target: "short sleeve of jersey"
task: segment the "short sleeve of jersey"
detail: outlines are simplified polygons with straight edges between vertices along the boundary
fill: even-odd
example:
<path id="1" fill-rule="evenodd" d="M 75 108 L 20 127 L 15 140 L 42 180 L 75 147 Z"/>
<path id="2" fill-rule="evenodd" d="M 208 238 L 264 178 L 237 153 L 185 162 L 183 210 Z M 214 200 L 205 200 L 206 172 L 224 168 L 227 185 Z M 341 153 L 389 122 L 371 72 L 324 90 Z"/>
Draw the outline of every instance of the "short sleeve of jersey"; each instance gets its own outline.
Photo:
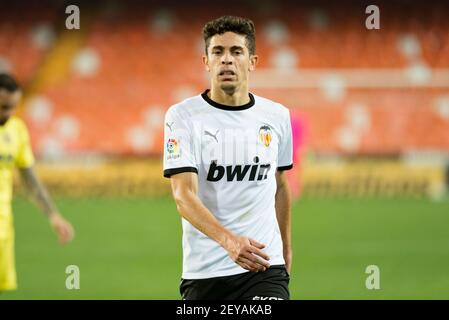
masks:
<path id="1" fill-rule="evenodd" d="M 23 123 L 19 123 L 17 127 L 19 139 L 18 151 L 15 159 L 15 163 L 18 168 L 27 168 L 33 166 L 35 161 L 30 142 L 28 131 L 26 127 Z"/>
<path id="2" fill-rule="evenodd" d="M 195 149 L 194 145 L 193 132 L 186 119 L 180 115 L 176 109 L 170 108 L 165 115 L 164 132 L 164 155 L 163 163 L 164 177 L 168 178 L 175 174 L 186 172 L 191 172 L 198 173 L 198 168 L 195 156 Z"/>
<path id="3" fill-rule="evenodd" d="M 282 126 L 282 133 L 281 140 L 279 145 L 278 154 L 278 169 L 279 171 L 292 169 L 293 165 L 293 147 L 291 122 L 290 117 L 289 111 L 284 119 Z"/>

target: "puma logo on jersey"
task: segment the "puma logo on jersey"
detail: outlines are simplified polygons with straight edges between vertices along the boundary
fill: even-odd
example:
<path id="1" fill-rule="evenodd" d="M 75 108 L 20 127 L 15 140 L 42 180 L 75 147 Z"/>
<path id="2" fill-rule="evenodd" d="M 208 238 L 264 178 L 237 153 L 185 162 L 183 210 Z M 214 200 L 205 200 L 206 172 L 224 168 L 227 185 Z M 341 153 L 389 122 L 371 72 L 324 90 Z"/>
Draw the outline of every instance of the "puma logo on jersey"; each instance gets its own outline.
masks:
<path id="1" fill-rule="evenodd" d="M 167 121 L 166 125 L 170 130 L 171 132 L 172 130 L 172 126 L 174 123 L 175 122 L 168 123 Z"/>
<path id="2" fill-rule="evenodd" d="M 268 178 L 268 173 L 271 167 L 271 164 L 259 164 L 259 157 L 256 156 L 253 160 L 255 164 L 251 165 L 231 165 L 225 166 L 217 165 L 217 160 L 214 160 L 211 162 L 207 176 L 208 181 L 216 182 L 221 180 L 226 176 L 226 181 L 243 181 L 247 175 L 249 181 L 259 181 L 264 180 Z"/>
<path id="3" fill-rule="evenodd" d="M 219 130 L 217 130 L 215 134 L 213 134 L 206 130 L 205 132 L 204 130 L 204 134 L 212 137 L 216 140 L 217 144 L 218 142 L 218 141 L 217 137 L 216 137 L 219 132 Z"/>

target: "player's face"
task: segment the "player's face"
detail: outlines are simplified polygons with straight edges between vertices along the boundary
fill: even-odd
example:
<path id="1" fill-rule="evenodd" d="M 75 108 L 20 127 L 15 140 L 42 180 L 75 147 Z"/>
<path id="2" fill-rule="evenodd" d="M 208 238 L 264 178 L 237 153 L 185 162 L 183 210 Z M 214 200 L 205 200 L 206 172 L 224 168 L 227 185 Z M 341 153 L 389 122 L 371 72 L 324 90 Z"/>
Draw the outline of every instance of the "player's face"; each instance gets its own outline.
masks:
<path id="1" fill-rule="evenodd" d="M 206 56 L 202 56 L 207 71 L 211 73 L 212 86 L 219 88 L 226 92 L 231 94 L 247 83 L 250 70 L 254 70 L 257 62 L 257 55 L 250 55 L 246 43 L 245 36 L 231 32 L 227 32 L 223 34 L 217 34 L 211 38 Z"/>
<path id="2" fill-rule="evenodd" d="M 20 100 L 21 96 L 21 92 L 22 91 L 18 90 L 14 92 L 10 92 L 4 89 L 0 89 L 0 124 L 2 124 L 6 122 L 12 115 L 16 105 L 17 105 Z"/>

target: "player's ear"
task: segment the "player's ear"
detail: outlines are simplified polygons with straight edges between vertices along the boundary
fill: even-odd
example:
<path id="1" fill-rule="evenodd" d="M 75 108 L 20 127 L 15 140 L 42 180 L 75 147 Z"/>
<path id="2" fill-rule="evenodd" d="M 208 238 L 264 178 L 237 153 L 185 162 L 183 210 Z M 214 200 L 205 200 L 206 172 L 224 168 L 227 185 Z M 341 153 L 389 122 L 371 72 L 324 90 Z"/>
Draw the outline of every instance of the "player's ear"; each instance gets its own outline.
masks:
<path id="1" fill-rule="evenodd" d="M 249 71 L 253 71 L 257 68 L 256 67 L 258 60 L 258 55 L 250 55 Z"/>
<path id="2" fill-rule="evenodd" d="M 203 63 L 205 67 L 206 71 L 210 72 L 210 69 L 208 63 L 208 59 L 207 55 L 203 55 L 202 58 Z"/>

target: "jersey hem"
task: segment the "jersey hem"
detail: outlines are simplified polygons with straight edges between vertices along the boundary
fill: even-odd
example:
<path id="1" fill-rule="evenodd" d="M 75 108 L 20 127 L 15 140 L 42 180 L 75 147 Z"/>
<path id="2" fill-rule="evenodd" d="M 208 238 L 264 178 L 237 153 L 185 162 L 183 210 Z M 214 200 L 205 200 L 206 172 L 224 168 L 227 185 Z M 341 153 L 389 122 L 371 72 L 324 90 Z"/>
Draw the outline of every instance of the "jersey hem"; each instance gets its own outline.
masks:
<path id="1" fill-rule="evenodd" d="M 176 168 L 172 168 L 164 170 L 163 175 L 165 176 L 163 177 L 169 178 L 174 175 L 179 173 L 188 172 L 193 172 L 197 174 L 198 174 L 198 172 L 197 168 L 193 167 L 180 167 Z"/>
<path id="2" fill-rule="evenodd" d="M 209 279 L 210 278 L 222 277 L 236 275 L 251 272 L 242 268 L 241 268 L 239 269 L 234 269 L 226 271 L 213 272 L 209 273 L 182 273 L 182 279 L 187 280 Z M 281 265 L 285 265 L 285 262 L 283 258 L 282 259 L 271 261 L 271 265 L 272 267 Z"/>

